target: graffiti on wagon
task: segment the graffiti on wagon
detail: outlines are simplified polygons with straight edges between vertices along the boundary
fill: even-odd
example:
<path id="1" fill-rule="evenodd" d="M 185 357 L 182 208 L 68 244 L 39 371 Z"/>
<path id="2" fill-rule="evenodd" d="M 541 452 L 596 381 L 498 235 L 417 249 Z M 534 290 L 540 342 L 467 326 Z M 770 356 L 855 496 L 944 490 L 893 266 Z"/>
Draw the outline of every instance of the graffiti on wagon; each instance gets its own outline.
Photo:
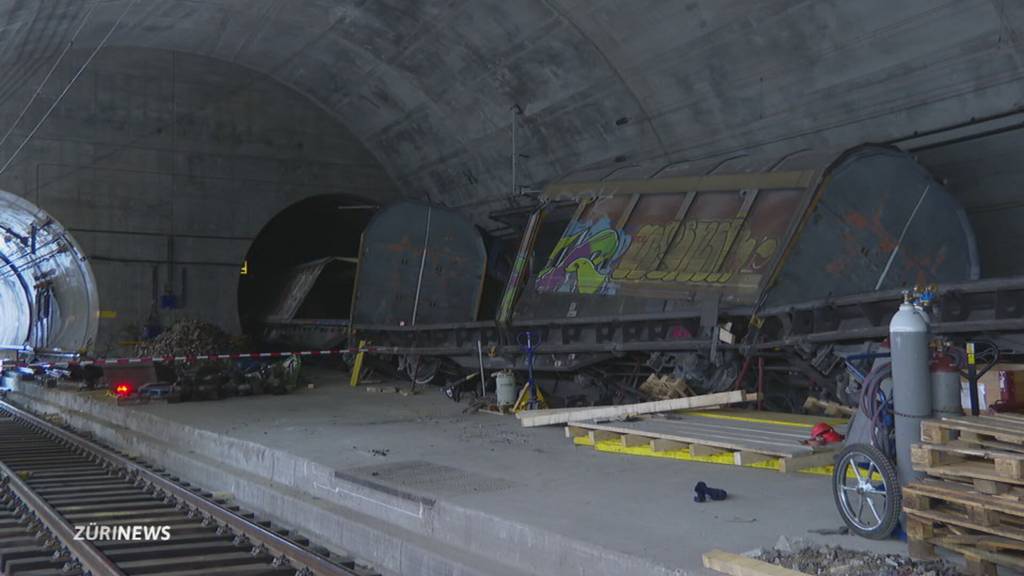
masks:
<path id="1" fill-rule="evenodd" d="M 695 219 L 657 224 L 643 224 L 631 234 L 625 229 L 615 229 L 606 217 L 593 222 L 578 221 L 570 227 L 552 251 L 545 266 L 538 275 L 535 289 L 540 293 L 560 293 L 614 295 L 627 289 L 685 284 L 754 287 L 758 285 L 767 266 L 778 251 L 781 241 L 777 234 L 754 234 L 743 216 L 723 219 Z"/>

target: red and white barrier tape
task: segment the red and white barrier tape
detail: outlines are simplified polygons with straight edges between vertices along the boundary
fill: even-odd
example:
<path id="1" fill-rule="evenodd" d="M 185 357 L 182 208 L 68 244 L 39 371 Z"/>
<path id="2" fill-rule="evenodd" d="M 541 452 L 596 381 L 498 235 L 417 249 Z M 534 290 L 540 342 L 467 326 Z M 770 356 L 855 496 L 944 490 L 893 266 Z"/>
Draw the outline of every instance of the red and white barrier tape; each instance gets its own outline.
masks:
<path id="1" fill-rule="evenodd" d="M 167 364 L 185 362 L 227 360 L 252 359 L 263 359 L 280 358 L 292 356 L 322 356 L 337 355 L 347 353 L 347 349 L 333 350 L 286 352 L 243 353 L 227 354 L 172 356 L 157 356 L 126 358 L 113 358 L 73 361 L 68 364 L 79 366 L 93 365 L 102 366 L 159 363 Z"/>
<path id="2" fill-rule="evenodd" d="M 229 354 L 194 355 L 174 356 L 155 356 L 70 360 L 66 362 L 42 362 L 27 364 L 19 362 L 15 364 L 23 366 L 51 366 L 55 365 L 82 366 L 118 366 L 148 364 L 190 363 L 198 361 L 234 360 L 247 359 L 264 359 L 283 358 L 292 356 L 311 357 L 328 356 L 359 352 L 373 352 L 372 348 L 355 349 L 347 349 L 316 350 L 292 352 L 233 353 Z"/>

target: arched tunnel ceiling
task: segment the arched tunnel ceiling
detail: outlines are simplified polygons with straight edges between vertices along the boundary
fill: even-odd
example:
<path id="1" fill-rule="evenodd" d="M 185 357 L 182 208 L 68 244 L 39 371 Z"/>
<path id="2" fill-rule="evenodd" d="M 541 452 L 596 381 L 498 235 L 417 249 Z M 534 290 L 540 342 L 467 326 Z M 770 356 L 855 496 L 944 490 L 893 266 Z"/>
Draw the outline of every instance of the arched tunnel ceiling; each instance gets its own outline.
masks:
<path id="1" fill-rule="evenodd" d="M 462 208 L 483 222 L 487 211 L 505 206 L 510 187 L 510 106 L 520 105 L 521 183 L 532 188 L 584 166 L 654 160 L 663 163 L 711 157 L 759 147 L 776 152 L 885 140 L 1013 109 L 1024 104 L 1024 3 L 1007 0 L 859 0 L 630 0 L 141 0 L 92 3 L 79 0 L 4 0 L 0 4 L 2 70 L 6 80 L 0 98 L 10 98 L 19 82 L 53 60 L 81 25 L 77 47 L 96 46 L 123 12 L 124 16 L 108 45 L 162 48 L 215 57 L 263 72 L 307 95 L 345 123 L 381 161 L 406 195 Z"/>

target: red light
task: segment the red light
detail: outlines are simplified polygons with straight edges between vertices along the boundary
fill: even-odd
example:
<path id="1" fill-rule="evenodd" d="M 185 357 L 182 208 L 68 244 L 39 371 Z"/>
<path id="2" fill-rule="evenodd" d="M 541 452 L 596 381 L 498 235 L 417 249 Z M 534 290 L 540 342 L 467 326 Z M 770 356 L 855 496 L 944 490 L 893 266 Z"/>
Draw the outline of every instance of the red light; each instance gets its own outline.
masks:
<path id="1" fill-rule="evenodd" d="M 120 384 L 116 385 L 114 390 L 116 395 L 120 397 L 125 397 L 129 396 L 132 392 L 132 387 L 128 384 Z"/>

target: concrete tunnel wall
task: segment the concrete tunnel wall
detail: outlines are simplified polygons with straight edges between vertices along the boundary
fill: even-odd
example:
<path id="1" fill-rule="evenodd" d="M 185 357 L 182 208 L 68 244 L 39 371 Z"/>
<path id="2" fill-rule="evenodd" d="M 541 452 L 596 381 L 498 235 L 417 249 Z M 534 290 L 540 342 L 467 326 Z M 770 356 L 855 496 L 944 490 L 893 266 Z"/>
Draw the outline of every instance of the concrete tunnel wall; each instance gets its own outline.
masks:
<path id="1" fill-rule="evenodd" d="M 428 200 L 459 209 L 488 229 L 499 228 L 486 214 L 509 205 L 512 105 L 519 105 L 520 185 L 535 189 L 574 170 L 599 165 L 612 169 L 638 162 L 676 163 L 750 154 L 778 157 L 800 150 L 834 149 L 892 139 L 1020 109 L 1024 61 L 1024 3 L 995 0 L 864 0 L 689 0 L 685 2 L 597 0 L 318 1 L 140 0 L 90 3 L 77 0 L 15 1 L 1 5 L 0 127 L 9 127 L 49 66 L 80 28 L 72 54 L 0 151 L 6 158 L 91 51 L 110 32 L 107 47 L 11 170 L 0 177 L 0 187 L 31 198 L 69 225 L 92 257 L 94 262 L 105 301 L 118 303 L 118 317 L 101 325 L 101 348 L 147 315 L 152 291 L 148 263 L 123 261 L 166 258 L 166 234 L 176 234 L 175 258 L 225 263 L 198 274 L 190 270 L 189 312 L 235 328 L 231 261 L 237 261 L 261 223 L 290 202 L 321 191 Z M 989 199 L 996 206 L 1020 189 L 999 187 Z M 982 243 L 982 261 L 1006 264 L 1007 259 L 988 255 Z M 173 117 L 194 119 L 157 133 Z"/>
<path id="2" fill-rule="evenodd" d="M 0 54 L 0 69 L 15 79 L 28 62 L 48 63 L 84 20 L 79 46 L 95 46 L 122 15 L 108 45 L 170 49 L 234 62 L 280 80 L 329 110 L 378 158 L 406 195 L 459 208 L 487 227 L 496 228 L 486 213 L 508 205 L 511 107 L 519 105 L 520 185 L 535 188 L 581 167 L 658 159 L 668 163 L 754 152 L 776 157 L 801 149 L 838 149 L 897 138 L 1021 107 L 1020 81 L 1024 78 L 1024 3 L 1001 0 L 754 0 L 516 0 L 378 0 L 374 2 L 302 0 L 143 0 L 102 3 L 86 18 L 90 4 L 76 0 L 50 0 L 46 2 L 9 2 L 0 7 L 0 21 L 8 23 Z"/>
<path id="3" fill-rule="evenodd" d="M 80 244 L 96 275 L 101 313 L 96 349 L 100 353 L 116 351 L 118 342 L 136 340 L 152 308 L 155 272 L 159 294 L 169 279 L 168 259 L 174 252 L 174 288 L 181 308 L 161 312 L 165 324 L 178 316 L 202 318 L 232 331 L 238 331 L 237 287 L 240 267 L 256 234 L 277 212 L 305 197 L 338 193 L 385 202 L 397 193 L 389 177 L 367 150 L 337 121 L 306 98 L 266 76 L 219 60 L 164 50 L 112 48 L 103 51 L 0 180 L 0 187 L 27 199 L 55 216 Z M 4 163 L 88 55 L 76 51 L 67 58 L 32 109 L 1 150 Z M 45 66 L 0 106 L 0 126 L 11 126 L 45 71 Z M 188 277 L 182 294 L 182 276 Z"/>

